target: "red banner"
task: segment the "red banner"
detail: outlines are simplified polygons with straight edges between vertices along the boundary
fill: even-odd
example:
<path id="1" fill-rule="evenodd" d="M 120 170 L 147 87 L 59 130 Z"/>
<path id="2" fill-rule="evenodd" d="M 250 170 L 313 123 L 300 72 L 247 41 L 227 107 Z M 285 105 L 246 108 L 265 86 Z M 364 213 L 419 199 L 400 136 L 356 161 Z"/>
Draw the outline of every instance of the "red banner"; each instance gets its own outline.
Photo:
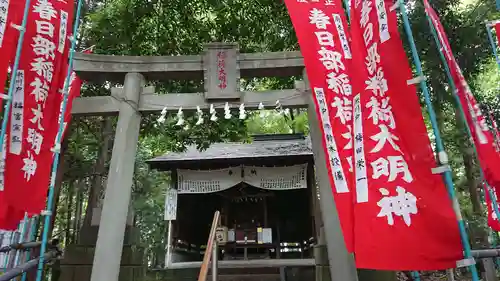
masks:
<path id="1" fill-rule="evenodd" d="M 340 0 L 325 0 L 317 1 L 295 0 L 285 0 L 286 4 L 299 41 L 315 103 L 323 138 L 323 146 L 327 161 L 327 165 L 337 208 L 339 215 L 347 250 L 352 253 L 353 244 L 352 193 L 353 174 L 352 167 L 352 89 L 348 73 L 352 56 L 349 44 L 348 31 L 344 11 Z"/>
<path id="2" fill-rule="evenodd" d="M 71 120 L 72 116 L 71 112 L 74 99 L 80 96 L 81 91 L 82 81 L 76 74 L 73 70 L 70 76 L 69 82 L 68 93 L 66 108 L 64 117 L 63 121 L 64 123 L 63 131 L 63 135 L 61 138 L 61 142 L 64 137 L 68 126 Z M 58 118 L 60 118 L 63 108 L 63 94 L 65 82 L 69 65 L 67 63 L 63 68 L 60 73 L 60 82 L 61 87 L 59 90 L 60 95 L 59 97 L 60 109 Z M 66 58 L 69 54 L 69 48 L 66 48 L 67 52 L 64 54 Z M 92 52 L 87 50 L 82 53 L 90 54 Z M 58 137 L 58 133 L 55 138 L 54 142 L 56 142 Z"/>
<path id="3" fill-rule="evenodd" d="M 4 93 L 4 89 L 9 67 L 15 56 L 15 52 L 19 35 L 19 31 L 14 28 L 13 24 L 20 25 L 23 16 L 25 1 L 13 0 L 0 0 L 0 54 L 2 54 L 0 57 L 0 93 Z"/>
<path id="4" fill-rule="evenodd" d="M 355 168 L 357 202 L 354 206 L 355 230 L 355 255 L 357 267 L 381 270 L 436 270 L 456 267 L 456 261 L 463 258 L 457 221 L 452 205 L 440 175 L 433 174 L 432 170 L 436 165 L 415 88 L 406 81 L 412 80 L 412 73 L 398 31 L 396 11 L 389 11 L 394 1 L 374 0 L 351 0 L 351 32 L 354 63 L 358 66 L 353 76 L 354 98 L 354 126 Z"/>
<path id="5" fill-rule="evenodd" d="M 498 197 L 500 193 L 500 169 L 498 169 L 498 163 L 500 163 L 500 155 L 497 150 L 494 136 L 488 127 L 486 120 L 463 75 L 453 54 L 445 32 L 437 14 L 432 8 L 427 1 L 424 1 L 426 12 L 430 18 L 437 33 L 440 42 L 442 46 L 442 51 L 447 61 L 456 89 L 462 107 L 466 118 L 466 121 L 471 131 L 475 146 L 478 153 L 479 162 L 485 178 L 489 185 L 493 187 Z"/>
<path id="6" fill-rule="evenodd" d="M 1 230 L 5 230 L 12 231 L 17 229 L 19 225 L 20 222 L 24 217 L 25 212 L 17 210 L 10 206 L 3 203 L 7 203 L 3 200 L 0 200 L 0 228 Z"/>
<path id="7" fill-rule="evenodd" d="M 500 23 L 496 23 L 494 26 L 496 33 L 497 41 L 497 45 L 499 45 L 500 43 Z"/>
<path id="8" fill-rule="evenodd" d="M 500 231 L 500 222 L 495 210 L 493 203 L 490 197 L 490 192 L 489 194 L 490 189 L 487 185 L 483 184 L 485 201 L 487 206 L 488 221 L 487 219 L 488 224 L 492 229 L 496 231 Z M 492 191 L 493 196 L 496 201 L 498 207 L 498 200 L 496 194 Z"/>
<path id="9" fill-rule="evenodd" d="M 54 141 L 59 126 L 58 122 L 60 102 L 60 96 L 57 92 L 62 84 L 60 72 L 67 63 L 67 54 L 69 29 L 72 24 L 73 5 L 74 1 L 56 1 L 34 0 L 29 10 L 24 43 L 14 95 L 10 129 L 7 147 L 8 151 L 5 168 L 5 194 L 8 201 L 14 208 L 36 214 L 44 209 L 51 171 Z"/>
<path id="10" fill-rule="evenodd" d="M 24 216 L 24 211 L 17 210 L 12 207 L 3 196 L 3 192 L 0 192 L 0 229 L 7 230 L 12 230 L 16 229 L 20 221 Z M 73 72 L 70 78 L 70 85 L 68 89 L 68 98 L 67 105 L 64 117 L 64 125 L 63 138 L 66 131 L 67 127 L 71 120 L 71 112 L 72 106 L 74 99 L 80 95 L 81 88 L 82 82 L 80 78 L 76 76 L 76 72 Z M 66 69 L 60 73 L 64 77 L 66 76 L 67 66 Z M 62 111 L 62 95 L 60 97 L 61 109 Z M 1 177 L 3 183 L 3 171 Z M 61 78 L 62 82 L 66 78 Z M 56 137 L 53 142 L 56 143 Z M 4 161 L 2 161 L 2 165 L 4 165 Z"/>
<path id="11" fill-rule="evenodd" d="M 64 118 L 63 136 L 61 137 L 61 141 L 63 139 L 67 129 L 72 117 L 71 111 L 74 99 L 80 96 L 81 91 L 82 81 L 76 74 L 75 72 L 72 72 L 69 82 L 68 92 L 68 96 Z M 62 113 L 63 101 L 63 97 L 61 94 L 60 101 L 60 113 Z M 64 73 L 64 77 L 66 77 L 67 71 L 67 66 L 61 74 Z M 56 138 L 54 141 L 58 139 L 56 134 Z M 62 94 L 63 89 L 61 89 Z"/>

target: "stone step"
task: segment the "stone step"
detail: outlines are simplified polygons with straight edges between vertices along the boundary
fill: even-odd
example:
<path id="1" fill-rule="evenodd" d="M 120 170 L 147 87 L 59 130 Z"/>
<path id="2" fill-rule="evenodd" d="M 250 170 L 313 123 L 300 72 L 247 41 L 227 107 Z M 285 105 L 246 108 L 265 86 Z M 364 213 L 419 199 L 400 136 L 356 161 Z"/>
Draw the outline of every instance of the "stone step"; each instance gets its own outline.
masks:
<path id="1" fill-rule="evenodd" d="M 231 274 L 229 275 L 218 275 L 217 281 L 280 281 L 280 274 Z M 181 277 L 179 276 L 164 276 L 158 280 L 167 281 L 196 281 L 198 276 L 191 276 L 190 277 L 186 276 Z M 212 281 L 212 275 L 208 274 L 206 281 Z M 306 280 L 309 281 L 311 280 Z"/>
<path id="2" fill-rule="evenodd" d="M 279 268 L 220 268 L 218 274 L 218 281 L 280 281 L 280 272 Z M 196 281 L 199 273 L 199 269 L 188 269 L 183 270 L 169 270 L 157 272 L 156 280 L 169 281 Z M 285 268 L 286 281 L 310 281 L 315 280 L 315 273 L 316 271 L 314 267 L 308 268 L 301 267 L 297 268 Z M 207 281 L 211 281 L 212 278 L 210 270 L 207 277 Z"/>
<path id="3" fill-rule="evenodd" d="M 276 267 L 269 267 L 267 268 L 219 268 L 218 270 L 218 274 L 223 275 L 242 275 L 261 274 L 278 274 L 280 273 L 280 269 Z M 211 271 L 209 268 L 209 275 Z"/>
<path id="4" fill-rule="evenodd" d="M 278 274 L 231 274 L 227 275 L 218 275 L 217 281 L 280 281 L 280 275 Z M 208 275 L 207 277 L 207 281 L 212 281 L 212 275 Z"/>
<path id="5" fill-rule="evenodd" d="M 92 267 L 91 265 L 85 266 L 75 266 L 61 265 L 61 273 L 59 281 L 90 281 Z M 121 266 L 120 268 L 119 281 L 143 281 L 146 274 L 146 268 L 143 266 Z"/>

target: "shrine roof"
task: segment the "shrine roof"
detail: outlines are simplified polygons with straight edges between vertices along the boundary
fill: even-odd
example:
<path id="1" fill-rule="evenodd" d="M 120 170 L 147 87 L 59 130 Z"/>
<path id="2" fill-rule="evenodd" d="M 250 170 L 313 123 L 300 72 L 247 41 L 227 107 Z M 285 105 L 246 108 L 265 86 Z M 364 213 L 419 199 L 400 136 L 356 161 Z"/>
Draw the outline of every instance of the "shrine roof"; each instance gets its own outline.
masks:
<path id="1" fill-rule="evenodd" d="M 203 151 L 197 150 L 195 146 L 188 147 L 186 151 L 181 153 L 170 152 L 163 155 L 147 161 L 151 168 L 159 170 L 167 170 L 180 168 L 185 169 L 212 169 L 216 167 L 224 167 L 237 165 L 284 166 L 313 162 L 313 154 L 309 138 L 299 134 L 281 134 L 279 135 L 257 135 L 253 136 L 253 142 L 249 143 L 232 142 L 226 143 L 214 143 L 207 149 Z"/>

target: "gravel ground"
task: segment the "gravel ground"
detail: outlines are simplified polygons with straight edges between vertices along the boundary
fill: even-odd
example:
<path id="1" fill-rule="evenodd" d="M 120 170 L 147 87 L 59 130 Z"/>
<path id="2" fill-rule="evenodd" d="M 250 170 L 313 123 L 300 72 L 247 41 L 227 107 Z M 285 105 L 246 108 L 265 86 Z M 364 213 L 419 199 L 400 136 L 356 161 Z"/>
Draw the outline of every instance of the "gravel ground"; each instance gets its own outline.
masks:
<path id="1" fill-rule="evenodd" d="M 420 280 L 423 281 L 448 281 L 446 274 L 446 272 L 426 272 L 420 274 Z M 409 274 L 401 272 L 398 272 L 398 281 L 412 281 Z M 459 276 L 455 273 L 455 281 L 471 281 L 471 279 L 466 276 Z"/>

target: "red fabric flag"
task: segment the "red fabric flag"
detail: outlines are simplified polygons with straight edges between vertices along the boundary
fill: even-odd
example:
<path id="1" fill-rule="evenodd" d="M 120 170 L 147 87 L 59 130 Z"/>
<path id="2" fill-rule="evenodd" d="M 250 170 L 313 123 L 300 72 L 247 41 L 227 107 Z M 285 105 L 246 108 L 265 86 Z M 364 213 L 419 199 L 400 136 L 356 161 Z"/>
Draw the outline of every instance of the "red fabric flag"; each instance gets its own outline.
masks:
<path id="1" fill-rule="evenodd" d="M 500 44 L 500 23 L 496 23 L 494 26 L 496 32 L 497 40 L 497 45 Z"/>
<path id="2" fill-rule="evenodd" d="M 72 115 L 71 111 L 74 99 L 80 96 L 81 91 L 82 81 L 76 74 L 73 70 L 70 76 L 69 82 L 68 93 L 66 108 L 64 117 L 63 122 L 63 134 L 60 140 L 62 141 L 64 137 L 71 119 Z M 59 90 L 59 99 L 60 109 L 58 119 L 59 120 L 61 114 L 63 109 L 63 97 L 64 86 L 66 81 L 69 63 L 64 65 L 60 73 L 60 83 L 61 87 Z M 65 54 L 65 59 L 67 59 L 69 55 L 69 48 L 67 48 Z M 88 50 L 83 52 L 89 55 L 92 51 Z M 58 137 L 58 133 L 55 138 L 54 142 L 56 142 Z"/>
<path id="3" fill-rule="evenodd" d="M 5 84 L 7 77 L 9 65 L 13 62 L 15 56 L 15 52 L 19 35 L 19 31 L 14 28 L 12 24 L 20 25 L 23 16 L 25 1 L 17 0 L 0 0 L 0 54 L 2 54 L 0 57 L 0 93 L 4 93 L 5 88 Z"/>
<path id="4" fill-rule="evenodd" d="M 340 0 L 311 1 L 299 0 L 285 0 L 287 7 L 299 41 L 315 103 L 323 137 L 323 145 L 333 193 L 339 215 L 347 250 L 352 253 L 353 245 L 352 194 L 351 190 L 353 177 L 352 166 L 352 89 L 348 73 L 352 56 L 349 44 L 348 31 L 344 11 Z"/>
<path id="5" fill-rule="evenodd" d="M 485 179 L 494 189 L 498 197 L 500 193 L 500 169 L 498 169 L 498 163 L 500 163 L 500 155 L 497 150 L 493 133 L 489 129 L 484 116 L 469 87 L 453 54 L 445 32 L 437 14 L 432 8 L 427 1 L 424 1 L 425 9 L 432 22 L 434 27 L 437 32 L 439 40 L 442 46 L 442 51 L 445 57 L 451 73 L 462 108 L 463 108 L 467 123 L 471 131 L 473 140 L 477 150 L 480 163 Z"/>
<path id="6" fill-rule="evenodd" d="M 421 110 L 415 87 L 406 83 L 413 77 L 398 31 L 396 11 L 389 11 L 394 1 L 374 0 L 351 0 L 351 32 L 354 63 L 358 66 L 353 74 L 354 100 L 354 124 L 355 170 L 357 197 L 357 202 L 354 206 L 355 230 L 355 256 L 357 267 L 381 270 L 436 270 L 456 267 L 456 261 L 463 258 L 457 221 L 451 202 L 440 175 L 433 175 L 432 170 L 436 165 Z"/>
<path id="7" fill-rule="evenodd" d="M 490 197 L 489 188 L 484 184 L 483 184 L 485 200 L 487 207 L 488 220 L 488 224 L 492 229 L 496 231 L 500 231 L 500 222 L 496 213 L 494 209 L 494 206 L 492 201 Z M 499 203 L 496 194 L 492 191 L 493 196 L 496 201 L 498 206 Z"/>
<path id="8" fill-rule="evenodd" d="M 16 89 L 14 93 L 9 137 L 7 146 L 8 150 L 5 167 L 5 195 L 9 203 L 16 209 L 26 211 L 31 214 L 37 214 L 44 209 L 51 171 L 54 141 L 59 126 L 58 121 L 60 102 L 60 96 L 57 92 L 60 87 L 60 72 L 67 63 L 65 55 L 69 46 L 69 29 L 72 24 L 73 0 L 61 1 L 33 0 L 29 11 L 24 44 L 16 82 Z"/>
<path id="9" fill-rule="evenodd" d="M 2 230 L 13 231 L 17 229 L 21 220 L 23 220 L 25 212 L 23 211 L 18 210 L 14 208 L 13 207 L 2 203 L 7 203 L 0 200 L 0 229 Z"/>
<path id="10" fill-rule="evenodd" d="M 69 123 L 70 123 L 72 115 L 71 111 L 73 102 L 75 98 L 79 97 L 81 92 L 82 80 L 77 76 L 75 72 L 72 72 L 69 82 L 67 103 L 63 121 L 64 123 L 63 131 L 63 135 L 61 138 L 61 142 L 64 137 Z M 60 113 L 62 113 L 63 101 L 63 94 L 60 97 Z M 66 76 L 67 72 L 67 65 L 62 73 Z M 65 78 L 62 80 L 64 85 Z M 56 135 L 56 139 L 53 141 L 56 141 L 58 135 Z M 64 88 L 60 90 L 62 94 L 62 91 Z"/>
<path id="11" fill-rule="evenodd" d="M 483 181 L 483 186 L 485 194 L 485 199 L 487 206 L 488 224 L 492 229 L 496 231 L 500 231 L 500 222 L 496 213 L 494 207 L 493 203 L 490 198 L 490 191 L 492 192 L 494 197 L 496 201 L 496 206 L 500 209 L 499 205 L 498 198 L 495 191 L 492 187 L 487 185 Z M 493 126 L 494 140 L 494 146 L 497 151 L 500 151 L 500 143 L 499 145 L 500 138 L 498 128 L 495 120 L 491 111 L 490 110 L 489 115 L 490 121 Z"/>

